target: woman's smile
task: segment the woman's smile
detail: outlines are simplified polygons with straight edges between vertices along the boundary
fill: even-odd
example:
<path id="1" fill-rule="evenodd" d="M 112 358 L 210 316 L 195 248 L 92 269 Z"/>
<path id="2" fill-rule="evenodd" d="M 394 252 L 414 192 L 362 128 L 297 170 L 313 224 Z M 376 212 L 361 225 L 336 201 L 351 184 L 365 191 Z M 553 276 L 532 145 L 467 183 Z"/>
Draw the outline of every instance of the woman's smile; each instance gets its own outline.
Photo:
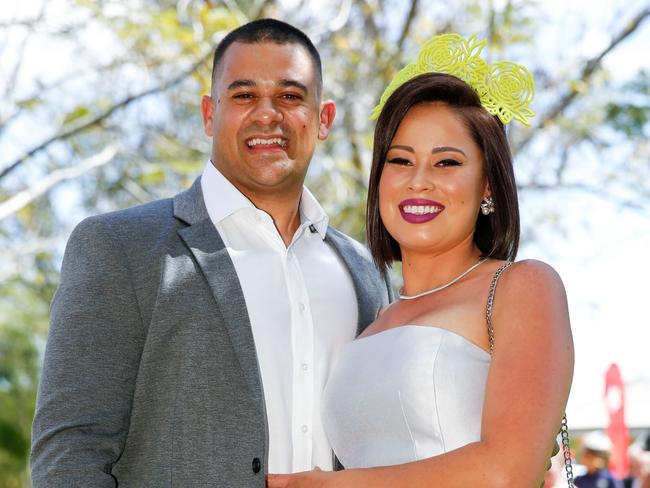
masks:
<path id="1" fill-rule="evenodd" d="M 427 222 L 437 217 L 445 208 L 441 203 L 432 200 L 424 199 L 407 199 L 400 202 L 398 206 L 402 218 L 407 222 L 415 224 Z"/>

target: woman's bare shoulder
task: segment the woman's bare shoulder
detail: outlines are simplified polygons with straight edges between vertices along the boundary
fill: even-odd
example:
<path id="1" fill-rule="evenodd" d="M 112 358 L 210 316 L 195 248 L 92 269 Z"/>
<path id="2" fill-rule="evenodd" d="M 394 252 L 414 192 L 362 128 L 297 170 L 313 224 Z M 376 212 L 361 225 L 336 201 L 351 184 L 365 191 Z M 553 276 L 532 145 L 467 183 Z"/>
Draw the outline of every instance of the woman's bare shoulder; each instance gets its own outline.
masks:
<path id="1" fill-rule="evenodd" d="M 507 327 L 510 323 L 514 328 L 522 324 L 529 324 L 532 328 L 539 327 L 543 324 L 553 324 L 561 329 L 569 329 L 568 303 L 565 290 L 561 278 L 554 268 L 548 264 L 537 260 L 524 260 L 513 264 L 504 272 L 497 288 L 494 313 L 502 319 L 502 327 Z"/>
<path id="2" fill-rule="evenodd" d="M 552 266 L 542 261 L 531 259 L 527 259 L 513 263 L 503 274 L 501 286 L 507 294 L 513 294 L 517 296 L 536 294 L 546 295 L 550 292 L 554 292 L 560 291 L 564 294 L 564 287 L 559 274 Z"/>

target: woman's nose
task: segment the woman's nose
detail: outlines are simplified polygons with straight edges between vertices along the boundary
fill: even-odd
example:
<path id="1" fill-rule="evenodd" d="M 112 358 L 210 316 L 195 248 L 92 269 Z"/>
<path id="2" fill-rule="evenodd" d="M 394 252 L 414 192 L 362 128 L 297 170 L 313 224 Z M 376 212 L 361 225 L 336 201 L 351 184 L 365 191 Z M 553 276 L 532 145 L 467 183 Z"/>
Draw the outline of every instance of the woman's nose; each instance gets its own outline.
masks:
<path id="1" fill-rule="evenodd" d="M 433 190 L 435 187 L 435 183 L 433 175 L 431 169 L 424 164 L 420 164 L 415 168 L 409 181 L 408 184 L 409 189 L 413 191 L 424 191 Z"/>

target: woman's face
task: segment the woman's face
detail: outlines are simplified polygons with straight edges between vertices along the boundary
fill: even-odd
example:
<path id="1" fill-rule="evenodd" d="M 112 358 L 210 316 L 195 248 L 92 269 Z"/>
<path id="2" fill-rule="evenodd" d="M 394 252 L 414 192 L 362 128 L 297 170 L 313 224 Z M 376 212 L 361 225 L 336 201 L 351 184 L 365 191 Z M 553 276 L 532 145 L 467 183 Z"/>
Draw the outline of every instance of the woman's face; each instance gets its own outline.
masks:
<path id="1" fill-rule="evenodd" d="M 441 253 L 462 245 L 472 245 L 474 231 L 481 201 L 489 193 L 481 151 L 453 109 L 441 102 L 436 102 L 417 105 L 410 109 L 402 121 L 390 145 L 379 184 L 379 210 L 384 225 L 393 238 L 399 243 L 402 253 L 409 252 Z"/>

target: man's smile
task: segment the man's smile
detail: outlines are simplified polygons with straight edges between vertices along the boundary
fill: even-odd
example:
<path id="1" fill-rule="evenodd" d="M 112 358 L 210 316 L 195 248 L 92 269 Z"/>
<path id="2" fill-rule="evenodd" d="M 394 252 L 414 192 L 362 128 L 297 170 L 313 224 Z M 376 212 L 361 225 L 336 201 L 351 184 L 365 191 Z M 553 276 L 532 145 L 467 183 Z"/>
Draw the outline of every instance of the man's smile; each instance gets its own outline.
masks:
<path id="1" fill-rule="evenodd" d="M 256 152 L 264 152 L 280 150 L 286 150 L 288 143 L 288 139 L 281 136 L 256 136 L 246 139 L 245 142 L 247 148 Z"/>

